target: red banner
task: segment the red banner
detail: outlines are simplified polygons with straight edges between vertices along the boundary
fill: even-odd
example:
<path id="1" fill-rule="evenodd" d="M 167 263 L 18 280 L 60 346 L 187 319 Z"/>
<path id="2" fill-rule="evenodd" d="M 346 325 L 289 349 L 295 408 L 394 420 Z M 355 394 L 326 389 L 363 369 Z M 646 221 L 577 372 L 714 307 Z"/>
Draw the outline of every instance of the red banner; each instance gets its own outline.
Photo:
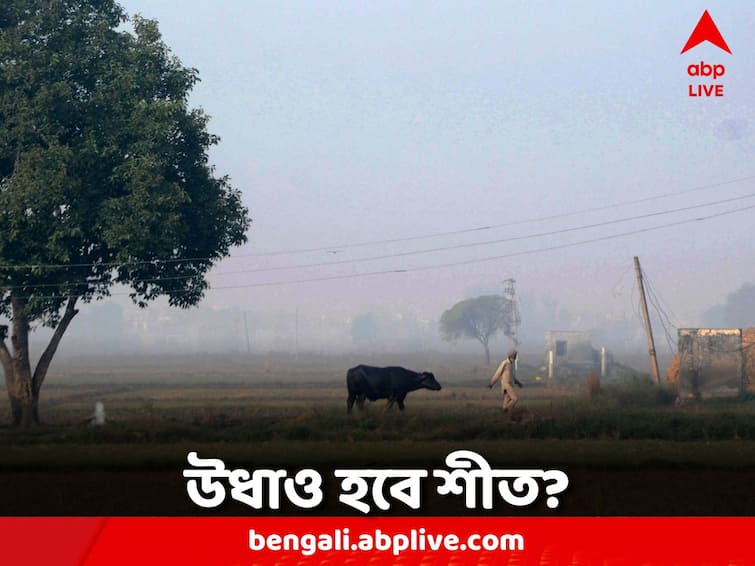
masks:
<path id="1" fill-rule="evenodd" d="M 416 518 L 308 518 L 0 518 L 3 564 L 40 564 L 102 566 L 145 564 L 216 565 L 329 565 L 342 564 L 493 565 L 584 566 L 677 565 L 734 566 L 755 565 L 755 546 L 751 538 L 755 528 L 755 518 Z"/>

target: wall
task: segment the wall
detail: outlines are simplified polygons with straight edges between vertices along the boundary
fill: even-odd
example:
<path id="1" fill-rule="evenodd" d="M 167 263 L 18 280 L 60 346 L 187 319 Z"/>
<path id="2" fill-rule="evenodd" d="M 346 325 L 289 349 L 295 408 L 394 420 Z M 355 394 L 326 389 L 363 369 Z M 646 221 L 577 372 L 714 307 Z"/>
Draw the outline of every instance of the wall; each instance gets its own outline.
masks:
<path id="1" fill-rule="evenodd" d="M 743 389 L 743 366 L 742 333 L 741 329 L 678 329 L 679 365 L 679 395 L 682 400 L 691 399 L 704 399 L 739 396 Z"/>
<path id="2" fill-rule="evenodd" d="M 591 343 L 591 333 L 582 331 L 548 331 L 545 335 L 545 364 L 547 368 L 549 350 L 554 351 L 554 375 L 559 378 L 574 373 L 580 374 L 592 371 L 599 371 L 600 367 L 599 353 L 595 351 Z M 557 342 L 566 341 L 566 352 L 562 355 L 558 355 Z"/>

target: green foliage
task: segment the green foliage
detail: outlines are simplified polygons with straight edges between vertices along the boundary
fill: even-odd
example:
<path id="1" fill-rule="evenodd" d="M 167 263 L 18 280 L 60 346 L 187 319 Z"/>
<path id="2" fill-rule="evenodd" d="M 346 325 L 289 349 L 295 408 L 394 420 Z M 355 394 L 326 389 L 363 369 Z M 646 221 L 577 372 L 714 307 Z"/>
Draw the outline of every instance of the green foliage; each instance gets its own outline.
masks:
<path id="1" fill-rule="evenodd" d="M 141 306 L 164 294 L 173 306 L 186 307 L 198 303 L 207 287 L 206 272 L 234 246 L 244 243 L 250 221 L 239 191 L 233 188 L 226 177 L 216 177 L 208 159 L 208 149 L 219 141 L 206 130 L 208 118 L 202 111 L 188 108 L 188 95 L 199 79 L 196 70 L 183 67 L 162 41 L 156 22 L 137 17 L 129 18 L 114 0 L 3 0 L 0 11 L 0 187 L 0 314 L 11 316 L 10 296 L 24 298 L 29 319 L 55 326 L 62 306 L 70 295 L 87 301 L 107 295 L 112 284 L 130 286 L 132 299 Z"/>
<path id="2" fill-rule="evenodd" d="M 507 303 L 502 296 L 494 295 L 486 295 L 462 301 L 443 313 L 440 320 L 440 331 L 444 340 L 456 340 L 460 338 L 473 338 L 485 342 L 493 335 L 501 330 L 508 330 L 507 317 L 509 310 Z"/>
<path id="3" fill-rule="evenodd" d="M 677 398 L 678 394 L 674 385 L 665 383 L 659 386 L 652 382 L 649 376 L 633 374 L 623 378 L 621 381 L 603 386 L 602 391 L 603 395 L 616 401 L 619 406 L 643 406 L 648 407 L 658 405 L 672 405 Z"/>

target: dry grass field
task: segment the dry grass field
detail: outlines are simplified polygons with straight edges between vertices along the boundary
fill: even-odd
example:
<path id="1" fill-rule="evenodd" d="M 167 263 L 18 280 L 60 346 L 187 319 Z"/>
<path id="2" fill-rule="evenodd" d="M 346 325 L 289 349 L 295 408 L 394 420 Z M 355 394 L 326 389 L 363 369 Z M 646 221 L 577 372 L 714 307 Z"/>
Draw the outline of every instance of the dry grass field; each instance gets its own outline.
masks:
<path id="1" fill-rule="evenodd" d="M 589 397 L 584 382 L 549 388 L 536 379 L 536 368 L 523 367 L 520 403 L 511 422 L 499 410 L 500 391 L 485 386 L 492 370 L 461 359 L 433 365 L 410 359 L 397 362 L 419 369 L 432 367 L 444 388 L 439 392 L 417 391 L 408 395 L 405 412 L 385 409 L 385 402 L 369 403 L 365 412 L 346 415 L 345 370 L 354 359 L 237 357 L 122 360 L 112 366 L 102 361 L 58 368 L 44 389 L 41 408 L 44 425 L 25 432 L 0 426 L 0 490 L 5 514 L 121 515 L 126 514 L 174 515 L 206 513 L 189 502 L 181 475 L 188 451 L 197 450 L 202 457 L 223 458 L 228 464 L 241 467 L 316 468 L 327 474 L 340 467 L 441 467 L 448 452 L 463 448 L 477 451 L 495 466 L 558 468 L 567 472 L 572 483 L 557 511 L 531 507 L 516 513 L 583 515 L 753 515 L 755 507 L 755 402 L 747 398 L 677 407 L 671 390 L 654 387 L 645 377 L 629 376 L 615 383 L 603 383 L 601 395 Z M 466 512 L 454 502 L 429 500 L 423 506 L 422 513 L 453 514 Z M 97 401 L 104 403 L 108 421 L 104 427 L 86 425 Z M 229 505 L 216 511 L 223 514 L 249 514 L 249 507 Z M 338 514 L 348 511 L 328 500 L 317 512 Z M 513 513 L 511 509 L 496 509 L 499 514 Z M 8 419 L 3 406 L 0 423 Z"/>

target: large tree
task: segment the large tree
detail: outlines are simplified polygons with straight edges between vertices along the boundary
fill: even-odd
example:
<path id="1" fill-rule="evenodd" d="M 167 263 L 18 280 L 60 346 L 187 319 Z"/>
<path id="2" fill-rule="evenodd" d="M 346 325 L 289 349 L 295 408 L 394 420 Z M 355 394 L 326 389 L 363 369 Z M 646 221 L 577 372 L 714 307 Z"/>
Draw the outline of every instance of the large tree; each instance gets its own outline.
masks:
<path id="1" fill-rule="evenodd" d="M 456 340 L 462 338 L 470 338 L 478 340 L 484 347 L 486 363 L 490 365 L 489 339 L 502 329 L 506 335 L 511 335 L 512 305 L 503 296 L 495 295 L 485 295 L 479 297 L 462 301 L 443 313 L 440 320 L 440 332 L 444 340 Z"/>
<path id="2" fill-rule="evenodd" d="M 107 296 L 114 285 L 125 285 L 133 301 L 140 306 L 166 295 L 170 305 L 186 308 L 199 302 L 207 288 L 206 272 L 234 246 L 244 243 L 250 220 L 239 193 L 225 177 L 217 177 L 208 161 L 208 149 L 219 140 L 207 131 L 208 118 L 201 110 L 189 109 L 187 98 L 198 79 L 197 70 L 183 67 L 162 41 L 156 22 L 138 17 L 129 18 L 114 0 L 2 0 L 0 7 L 0 314 L 11 323 L 0 327 L 0 359 L 8 391 L 14 424 L 27 425 L 38 422 L 39 394 L 53 356 L 80 303 Z M 55 329 L 35 368 L 30 363 L 29 332 L 40 324 Z"/>

